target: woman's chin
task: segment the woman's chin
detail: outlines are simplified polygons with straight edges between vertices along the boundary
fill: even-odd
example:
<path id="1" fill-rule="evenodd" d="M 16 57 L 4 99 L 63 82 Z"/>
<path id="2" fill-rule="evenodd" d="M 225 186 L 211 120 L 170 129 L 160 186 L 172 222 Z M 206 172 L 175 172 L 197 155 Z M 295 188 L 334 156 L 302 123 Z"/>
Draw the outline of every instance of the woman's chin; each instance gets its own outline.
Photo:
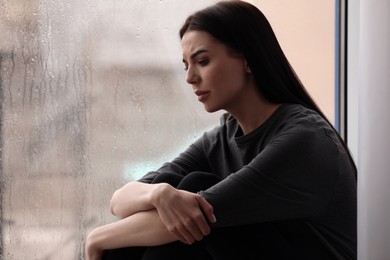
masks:
<path id="1" fill-rule="evenodd" d="M 221 109 L 216 107 L 210 106 L 209 106 L 206 104 L 204 104 L 204 107 L 207 112 L 212 113 L 220 110 Z"/>

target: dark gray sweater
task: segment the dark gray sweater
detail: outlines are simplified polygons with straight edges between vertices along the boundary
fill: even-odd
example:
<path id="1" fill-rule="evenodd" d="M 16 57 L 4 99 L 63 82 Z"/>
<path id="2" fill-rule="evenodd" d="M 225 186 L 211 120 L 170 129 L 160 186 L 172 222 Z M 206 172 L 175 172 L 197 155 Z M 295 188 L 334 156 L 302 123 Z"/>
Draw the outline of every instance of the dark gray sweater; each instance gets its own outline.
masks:
<path id="1" fill-rule="evenodd" d="M 315 112 L 299 105 L 284 104 L 264 123 L 254 131 L 244 136 L 236 120 L 226 113 L 221 119 L 221 125 L 206 133 L 170 163 L 166 163 L 159 169 L 144 176 L 139 181 L 150 183 L 156 175 L 162 172 L 174 172 L 184 175 L 196 171 L 210 172 L 220 176 L 223 180 L 209 189 L 199 192 L 213 207 L 217 220 L 215 227 L 225 227 L 267 222 L 281 222 L 290 223 L 298 234 L 290 239 L 318 239 L 338 259 L 356 259 L 356 172 L 336 134 L 324 119 Z M 302 231 L 302 238 L 298 233 Z"/>

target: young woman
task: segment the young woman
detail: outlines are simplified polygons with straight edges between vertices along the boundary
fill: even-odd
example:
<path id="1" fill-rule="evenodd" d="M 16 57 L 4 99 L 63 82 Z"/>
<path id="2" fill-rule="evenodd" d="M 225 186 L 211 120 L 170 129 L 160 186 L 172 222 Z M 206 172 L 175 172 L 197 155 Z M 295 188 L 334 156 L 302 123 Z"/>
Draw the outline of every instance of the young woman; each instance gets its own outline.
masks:
<path id="1" fill-rule="evenodd" d="M 221 125 L 206 133 L 175 159 L 154 172 L 149 173 L 139 180 L 131 182 L 115 192 L 111 201 L 111 211 L 122 220 L 95 229 L 89 234 L 86 245 L 87 259 L 224 259 L 356 259 L 356 168 L 347 147 L 336 131 L 310 97 L 294 72 L 282 51 L 270 25 L 262 13 L 254 5 L 239 1 L 223 1 L 188 16 L 180 31 L 184 65 L 187 72 L 187 82 L 192 86 L 194 93 L 209 113 L 223 109 L 227 112 L 221 119 Z"/>

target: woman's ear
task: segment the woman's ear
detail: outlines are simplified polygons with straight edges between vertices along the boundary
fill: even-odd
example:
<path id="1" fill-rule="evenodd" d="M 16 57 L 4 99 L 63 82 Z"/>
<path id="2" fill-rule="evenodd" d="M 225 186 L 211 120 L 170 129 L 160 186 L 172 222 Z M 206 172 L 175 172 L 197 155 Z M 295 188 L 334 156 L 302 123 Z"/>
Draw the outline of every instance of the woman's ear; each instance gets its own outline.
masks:
<path id="1" fill-rule="evenodd" d="M 248 74 L 252 73 L 251 69 L 248 64 L 246 60 L 245 61 L 245 67 L 246 73 L 250 73 Z"/>

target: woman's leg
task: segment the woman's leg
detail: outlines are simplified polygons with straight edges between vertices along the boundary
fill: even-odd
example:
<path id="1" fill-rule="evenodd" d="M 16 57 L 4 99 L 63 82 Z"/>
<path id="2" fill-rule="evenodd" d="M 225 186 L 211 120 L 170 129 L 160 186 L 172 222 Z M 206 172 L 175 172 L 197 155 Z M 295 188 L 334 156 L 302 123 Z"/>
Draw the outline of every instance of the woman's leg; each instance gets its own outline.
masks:
<path id="1" fill-rule="evenodd" d="M 127 248 L 122 248 L 107 250 L 105 250 L 103 256 L 102 260 L 128 260 L 130 259 L 135 260 L 141 260 L 145 250 L 145 247 L 129 247 Z"/>
<path id="2" fill-rule="evenodd" d="M 286 259 L 293 260 L 305 260 L 289 243 L 288 245 L 285 240 L 277 228 L 276 229 L 271 222 L 271 224 L 258 224 L 221 228 L 216 228 L 212 229 L 211 234 L 204 239 L 207 249 L 215 260 L 234 260 L 238 259 L 255 260 L 259 259 L 272 260 Z"/>
<path id="3" fill-rule="evenodd" d="M 312 260 L 310 259 L 323 260 L 336 259 L 337 257 L 330 252 L 323 244 L 319 237 L 315 235 L 309 225 L 302 220 L 296 219 L 294 220 L 287 220 L 241 226 L 222 228 L 214 228 L 209 235 L 203 241 L 207 249 L 215 260 L 233 260 L 238 259 L 255 260 L 259 259 L 274 260 L 286 259 L 293 260 Z"/>

